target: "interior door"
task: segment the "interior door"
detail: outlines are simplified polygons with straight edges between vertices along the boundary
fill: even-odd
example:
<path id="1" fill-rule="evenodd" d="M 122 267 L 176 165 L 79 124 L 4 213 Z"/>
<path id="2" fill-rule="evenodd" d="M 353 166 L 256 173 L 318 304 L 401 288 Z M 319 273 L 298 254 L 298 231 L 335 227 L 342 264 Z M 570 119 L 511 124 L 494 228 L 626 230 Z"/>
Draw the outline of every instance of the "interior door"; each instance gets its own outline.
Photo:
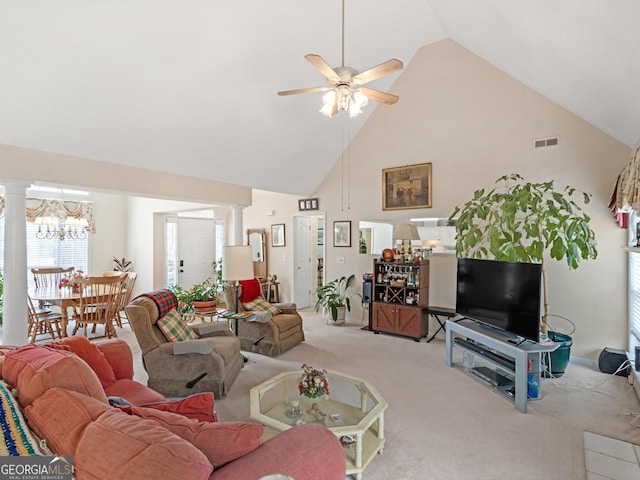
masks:
<path id="1" fill-rule="evenodd" d="M 312 288 L 311 287 L 311 217 L 297 216 L 294 219 L 294 279 L 293 283 L 294 287 L 294 301 L 299 309 L 309 307 L 311 303 Z"/>
<path id="2" fill-rule="evenodd" d="M 189 288 L 194 284 L 213 276 L 212 262 L 215 258 L 215 222 L 210 219 L 180 218 L 178 222 L 178 284 L 184 288 Z"/>

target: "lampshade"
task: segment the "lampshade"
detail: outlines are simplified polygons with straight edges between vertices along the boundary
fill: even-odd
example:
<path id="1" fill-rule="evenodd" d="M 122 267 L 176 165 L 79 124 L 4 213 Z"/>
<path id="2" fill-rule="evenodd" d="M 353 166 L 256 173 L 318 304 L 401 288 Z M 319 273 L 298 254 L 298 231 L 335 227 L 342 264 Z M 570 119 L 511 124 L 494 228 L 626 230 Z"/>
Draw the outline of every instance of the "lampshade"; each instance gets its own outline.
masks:
<path id="1" fill-rule="evenodd" d="M 393 236 L 393 240 L 420 240 L 418 230 L 415 224 L 411 223 L 400 223 L 395 226 Z"/>
<path id="2" fill-rule="evenodd" d="M 224 281 L 234 281 L 245 280 L 254 278 L 252 255 L 251 247 L 248 245 L 240 246 L 223 246 L 222 251 L 222 277 Z"/>

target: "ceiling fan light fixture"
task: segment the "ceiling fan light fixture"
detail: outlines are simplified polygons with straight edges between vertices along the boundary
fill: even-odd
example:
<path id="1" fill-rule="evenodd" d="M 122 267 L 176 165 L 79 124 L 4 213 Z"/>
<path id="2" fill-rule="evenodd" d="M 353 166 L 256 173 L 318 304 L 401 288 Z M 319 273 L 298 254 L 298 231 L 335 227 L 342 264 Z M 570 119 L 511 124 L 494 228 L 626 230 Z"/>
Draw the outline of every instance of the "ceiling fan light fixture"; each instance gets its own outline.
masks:
<path id="1" fill-rule="evenodd" d="M 363 107 L 367 105 L 368 103 L 368 98 L 362 93 L 361 89 L 355 89 L 353 93 L 353 99 L 354 103 L 358 105 L 359 107 Z"/>
<path id="2" fill-rule="evenodd" d="M 323 115 L 330 117 L 336 112 L 335 106 L 336 104 L 336 93 L 334 90 L 330 90 L 322 96 L 323 101 L 323 105 L 320 111 Z"/>

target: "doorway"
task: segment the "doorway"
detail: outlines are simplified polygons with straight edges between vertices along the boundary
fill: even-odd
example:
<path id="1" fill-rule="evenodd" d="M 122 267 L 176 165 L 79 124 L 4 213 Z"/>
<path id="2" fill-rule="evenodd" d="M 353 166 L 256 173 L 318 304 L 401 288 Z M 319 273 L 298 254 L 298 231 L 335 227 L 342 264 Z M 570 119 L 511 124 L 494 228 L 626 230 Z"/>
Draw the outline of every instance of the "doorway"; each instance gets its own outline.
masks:
<path id="1" fill-rule="evenodd" d="M 184 288 L 189 288 L 196 283 L 212 277 L 213 273 L 212 265 L 216 257 L 216 223 L 213 219 L 199 218 L 172 218 L 168 223 L 177 226 L 172 235 L 168 232 L 167 239 L 168 272 L 172 270 L 171 266 L 175 264 L 174 274 L 169 276 L 168 285 L 177 284 Z M 170 241 L 170 237 L 174 237 L 174 242 Z"/>
<path id="2" fill-rule="evenodd" d="M 293 298 L 298 308 L 305 308 L 315 305 L 315 290 L 324 283 L 324 262 L 325 256 L 324 233 L 324 213 L 314 215 L 296 215 L 293 219 L 294 229 L 293 240 L 294 244 L 293 273 Z"/>

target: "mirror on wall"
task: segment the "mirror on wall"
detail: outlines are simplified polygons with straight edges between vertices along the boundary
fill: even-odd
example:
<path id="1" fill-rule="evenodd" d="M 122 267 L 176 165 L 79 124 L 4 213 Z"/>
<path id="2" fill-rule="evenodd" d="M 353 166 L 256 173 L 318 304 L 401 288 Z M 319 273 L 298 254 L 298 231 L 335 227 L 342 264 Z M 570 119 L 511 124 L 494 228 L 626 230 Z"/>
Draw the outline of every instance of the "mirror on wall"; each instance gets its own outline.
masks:
<path id="1" fill-rule="evenodd" d="M 254 270 L 254 275 L 259 278 L 266 278 L 267 274 L 266 234 L 266 229 L 247 229 L 247 239 L 248 243 L 251 247 Z"/>
<path id="2" fill-rule="evenodd" d="M 359 222 L 359 254 L 380 255 L 385 248 L 390 248 L 394 247 L 393 233 L 395 225 L 401 223 L 413 223 L 417 227 L 420 239 L 412 241 L 412 247 L 418 247 L 427 246 L 433 249 L 434 253 L 455 253 L 455 237 L 456 233 L 455 226 L 450 225 L 448 218 L 425 218 L 421 219 L 400 219 L 396 221 L 384 220 L 363 220 Z"/>

